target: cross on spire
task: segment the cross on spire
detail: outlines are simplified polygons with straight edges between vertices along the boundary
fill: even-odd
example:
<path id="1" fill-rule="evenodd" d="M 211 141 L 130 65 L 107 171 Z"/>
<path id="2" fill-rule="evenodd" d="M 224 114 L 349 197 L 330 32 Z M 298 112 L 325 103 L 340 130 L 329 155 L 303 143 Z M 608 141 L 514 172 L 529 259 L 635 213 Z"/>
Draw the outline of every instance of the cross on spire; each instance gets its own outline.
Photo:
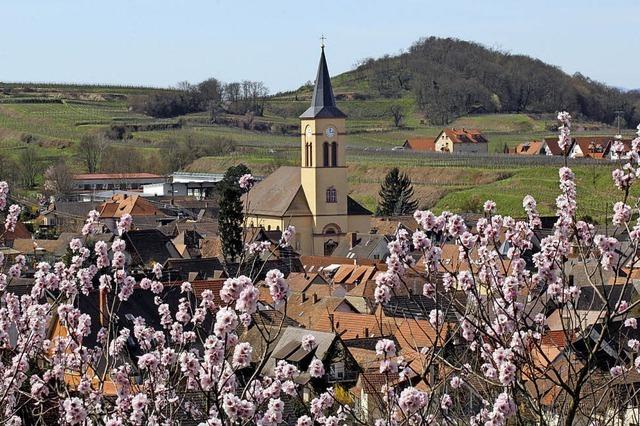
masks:
<path id="1" fill-rule="evenodd" d="M 323 50 L 325 46 L 325 42 L 326 38 L 323 33 L 320 39 L 321 41 L 321 48 L 323 48 Z"/>

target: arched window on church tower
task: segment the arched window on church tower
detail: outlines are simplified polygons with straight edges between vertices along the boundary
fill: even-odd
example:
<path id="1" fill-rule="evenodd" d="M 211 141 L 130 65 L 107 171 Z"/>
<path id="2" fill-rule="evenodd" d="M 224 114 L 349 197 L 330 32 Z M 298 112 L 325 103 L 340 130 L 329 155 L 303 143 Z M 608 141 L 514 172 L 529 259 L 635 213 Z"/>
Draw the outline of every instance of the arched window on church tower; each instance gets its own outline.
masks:
<path id="1" fill-rule="evenodd" d="M 329 144 L 328 142 L 324 142 L 323 145 L 323 167 L 329 167 Z"/>
<path id="2" fill-rule="evenodd" d="M 311 167 L 313 166 L 312 161 L 312 143 L 306 143 L 305 146 L 305 167 Z"/>
<path id="3" fill-rule="evenodd" d="M 337 167 L 338 164 L 337 159 L 337 142 L 332 142 L 331 147 L 331 167 Z"/>
<path id="4" fill-rule="evenodd" d="M 326 202 L 329 203 L 337 203 L 337 192 L 335 188 L 333 187 L 329 187 L 326 191 Z"/>

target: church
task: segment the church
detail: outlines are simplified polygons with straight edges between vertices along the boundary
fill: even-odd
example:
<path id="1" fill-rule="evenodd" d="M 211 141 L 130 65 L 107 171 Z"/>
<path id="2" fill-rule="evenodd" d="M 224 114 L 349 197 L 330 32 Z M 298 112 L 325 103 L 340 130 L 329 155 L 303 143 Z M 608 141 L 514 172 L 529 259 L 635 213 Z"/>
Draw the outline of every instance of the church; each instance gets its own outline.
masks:
<path id="1" fill-rule="evenodd" d="M 296 227 L 296 236 L 292 247 L 301 255 L 330 256 L 340 240 L 352 232 L 369 232 L 372 213 L 354 200 L 348 194 L 346 155 L 346 115 L 336 105 L 323 46 L 310 107 L 300 116 L 301 134 L 301 167 L 281 167 L 256 185 L 243 199 L 248 216 L 247 224 L 270 230 L 282 230 L 291 225 Z"/>

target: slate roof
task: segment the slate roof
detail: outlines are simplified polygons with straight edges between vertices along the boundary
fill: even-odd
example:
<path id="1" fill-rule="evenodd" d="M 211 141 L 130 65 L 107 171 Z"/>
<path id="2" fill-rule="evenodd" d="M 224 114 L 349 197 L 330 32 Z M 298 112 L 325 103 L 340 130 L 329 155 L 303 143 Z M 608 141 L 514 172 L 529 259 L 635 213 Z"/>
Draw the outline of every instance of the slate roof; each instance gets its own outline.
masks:
<path id="1" fill-rule="evenodd" d="M 314 356 L 321 360 L 325 360 L 328 353 L 337 337 L 335 333 L 317 331 L 294 327 L 287 327 L 285 331 L 283 332 L 268 361 L 264 368 L 263 373 L 267 375 L 272 375 L 277 360 L 282 359 L 297 362 L 296 359 L 304 358 L 306 354 L 312 355 L 303 351 L 300 346 L 303 337 L 310 334 L 314 336 L 317 346 L 313 352 Z"/>
<path id="2" fill-rule="evenodd" d="M 218 233 L 218 221 L 188 221 L 183 219 L 181 220 L 177 220 L 161 227 L 160 230 L 167 235 L 175 237 L 181 232 L 186 231 L 195 231 L 204 238 L 215 237 Z"/>
<path id="3" fill-rule="evenodd" d="M 600 294 L 607 300 L 610 307 L 614 308 L 619 300 L 625 300 L 630 304 L 637 299 L 637 294 L 633 285 L 599 285 L 597 287 Z M 598 294 L 592 286 L 584 286 L 580 288 L 581 293 L 575 305 L 577 310 L 590 311 L 601 311 L 605 306 L 605 301 Z"/>
<path id="4" fill-rule="evenodd" d="M 356 244 L 352 246 L 352 242 L 349 234 L 347 234 L 347 238 L 342 238 L 334 250 L 331 256 L 346 257 L 356 259 L 366 258 L 367 259 L 371 259 L 374 251 L 381 245 L 385 247 L 385 249 L 388 242 L 385 235 L 365 233 L 359 233 L 355 236 L 356 240 Z M 385 250 L 385 254 L 381 257 L 382 261 L 388 255 L 388 250 Z"/>
<path id="5" fill-rule="evenodd" d="M 154 302 L 155 294 L 148 290 L 144 290 L 136 287 L 133 294 L 128 300 L 113 304 L 116 308 L 114 314 L 114 321 L 118 329 L 125 327 L 132 329 L 132 324 L 130 318 L 141 317 L 145 319 L 146 325 L 152 327 L 156 330 L 163 330 L 157 306 Z M 74 303 L 83 313 L 87 313 L 91 317 L 90 332 L 83 342 L 90 348 L 96 345 L 98 331 L 101 327 L 100 298 L 99 291 L 91 291 L 88 296 L 79 293 Z M 176 313 L 180 298 L 184 297 L 179 286 L 165 285 L 160 296 L 164 302 L 168 304 L 172 313 Z M 128 342 L 128 351 L 133 359 L 143 353 L 134 342 Z M 203 325 L 207 330 L 211 325 L 211 319 L 209 315 Z M 109 307 L 113 298 L 118 296 L 111 292 L 107 295 Z M 195 309 L 197 303 L 196 298 L 191 298 L 192 309 Z M 184 330 L 189 330 L 193 327 L 187 323 Z M 103 360 L 97 365 L 104 368 Z M 117 334 L 117 330 L 113 331 Z"/>
<path id="6" fill-rule="evenodd" d="M 191 281 L 195 279 L 206 279 L 214 277 L 215 271 L 223 271 L 224 267 L 218 258 L 214 257 L 208 258 L 183 259 L 177 258 L 170 258 L 165 261 L 163 267 L 163 276 L 168 275 L 171 280 L 187 280 Z M 195 274 L 195 278 L 191 275 Z"/>
<path id="7" fill-rule="evenodd" d="M 327 65 L 323 46 L 321 54 L 316 80 L 310 107 L 299 117 L 305 119 L 318 118 L 346 118 L 346 114 L 337 108 L 332 88 L 331 81 Z"/>
<path id="8" fill-rule="evenodd" d="M 389 317 L 409 318 L 428 319 L 430 311 L 437 308 L 446 313 L 446 322 L 453 322 L 458 321 L 453 309 L 446 309 L 450 306 L 451 300 L 450 296 L 443 294 L 439 294 L 437 304 L 434 299 L 422 295 L 400 296 L 392 296 L 389 302 L 382 304 L 384 314 Z"/>
<path id="9" fill-rule="evenodd" d="M 133 265 L 149 265 L 151 261 L 163 264 L 170 258 L 180 258 L 180 255 L 169 237 L 165 235 L 158 229 L 149 229 L 147 230 L 135 230 L 127 232 L 122 237 L 126 243 L 126 250 L 131 256 Z"/>
<path id="10" fill-rule="evenodd" d="M 347 198 L 347 215 L 360 215 L 371 216 L 373 213 L 369 210 L 360 204 L 349 196 Z"/>

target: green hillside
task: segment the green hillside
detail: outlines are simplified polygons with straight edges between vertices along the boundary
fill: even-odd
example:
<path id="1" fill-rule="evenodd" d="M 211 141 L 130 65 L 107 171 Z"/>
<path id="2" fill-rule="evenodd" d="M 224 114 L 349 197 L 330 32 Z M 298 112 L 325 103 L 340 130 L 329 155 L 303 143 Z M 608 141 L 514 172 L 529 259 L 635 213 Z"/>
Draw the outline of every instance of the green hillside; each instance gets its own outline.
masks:
<path id="1" fill-rule="evenodd" d="M 507 108 L 506 96 L 500 93 L 501 108 L 492 112 L 488 106 L 452 116 L 447 124 L 433 123 L 417 88 L 430 69 L 435 58 L 448 69 L 449 81 L 465 81 L 485 68 L 471 66 L 480 61 L 487 67 L 533 66 L 540 75 L 557 76 L 557 90 L 567 90 L 576 107 L 574 129 L 576 135 L 613 134 L 615 129 L 581 110 L 587 106 L 609 112 L 608 102 L 624 101 L 629 110 L 628 123 L 635 125 L 635 95 L 621 93 L 579 76 L 567 76 L 557 69 L 528 58 L 505 55 L 470 43 L 448 40 L 429 39 L 415 45 L 404 55 L 365 61 L 355 70 L 336 76 L 332 80 L 339 108 L 348 114 L 347 131 L 348 158 L 352 195 L 371 209 L 375 208 L 380 181 L 391 166 L 400 166 L 408 172 L 415 183 L 421 207 L 467 211 L 475 210 L 483 198 L 493 198 L 502 205 L 506 214 L 521 215 L 521 198 L 529 192 L 539 198 L 542 212 L 552 213 L 555 196 L 556 167 L 501 166 L 484 164 L 451 164 L 417 156 L 394 156 L 390 150 L 411 137 L 435 137 L 444 127 L 479 128 L 488 139 L 490 152 L 500 152 L 519 143 L 552 135 L 556 132 L 555 109 L 535 101 L 519 112 Z M 74 173 L 88 170 L 78 143 L 89 135 L 104 141 L 106 150 L 99 170 L 108 172 L 139 171 L 166 173 L 181 169 L 219 172 L 236 163 L 245 162 L 259 174 L 266 174 L 285 164 L 299 164 L 299 114 L 307 108 L 312 93 L 309 86 L 259 99 L 260 113 L 241 113 L 222 96 L 217 105 L 214 119 L 207 108 L 164 118 L 154 116 L 144 108 L 151 99 L 165 99 L 174 103 L 190 99 L 192 88 L 170 89 L 134 87 L 18 83 L 0 83 L 0 178 L 12 180 L 19 189 L 26 165 L 36 165 L 35 185 L 28 185 L 20 190 L 32 195 L 42 190 L 43 174 L 47 167 L 62 160 Z M 601 164 L 578 169 L 585 214 L 604 220 L 610 189 L 610 165 Z M 498 88 L 511 86 L 500 72 L 493 75 Z M 396 89 L 380 85 L 381 74 L 390 81 L 402 82 Z M 400 123 L 394 123 L 391 108 L 398 108 L 403 117 Z M 468 68 L 460 69 L 461 54 L 456 51 L 466 52 Z M 398 66 L 409 74 L 397 77 Z"/>

